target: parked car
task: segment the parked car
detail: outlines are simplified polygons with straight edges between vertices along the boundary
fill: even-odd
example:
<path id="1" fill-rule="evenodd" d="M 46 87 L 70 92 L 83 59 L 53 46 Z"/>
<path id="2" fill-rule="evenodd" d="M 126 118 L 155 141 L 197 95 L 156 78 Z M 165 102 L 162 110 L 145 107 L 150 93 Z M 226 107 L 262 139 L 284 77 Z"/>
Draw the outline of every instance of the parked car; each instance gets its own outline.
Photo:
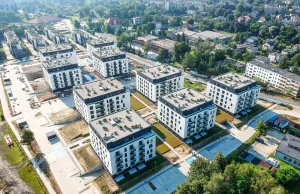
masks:
<path id="1" fill-rule="evenodd" d="M 280 166 L 280 162 L 276 160 L 273 158 L 270 158 L 266 159 L 266 161 L 267 163 L 272 165 L 276 167 L 277 168 L 281 167 Z"/>
<path id="2" fill-rule="evenodd" d="M 255 141 L 256 141 L 263 144 L 264 142 L 264 140 L 258 137 L 255 137 Z"/>

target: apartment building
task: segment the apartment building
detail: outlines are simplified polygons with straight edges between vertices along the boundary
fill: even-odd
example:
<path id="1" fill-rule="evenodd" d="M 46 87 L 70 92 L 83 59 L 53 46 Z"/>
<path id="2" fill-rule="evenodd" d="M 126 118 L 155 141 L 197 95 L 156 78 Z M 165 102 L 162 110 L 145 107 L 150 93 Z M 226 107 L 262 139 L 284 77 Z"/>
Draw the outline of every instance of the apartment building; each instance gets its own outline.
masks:
<path id="1" fill-rule="evenodd" d="M 29 28 L 24 30 L 25 35 L 28 42 L 31 43 L 36 50 L 40 47 L 46 46 L 47 44 L 46 45 L 46 40 L 44 40 L 44 38 L 39 34 L 38 33 L 34 28 Z"/>
<path id="2" fill-rule="evenodd" d="M 55 59 L 44 61 L 42 61 L 42 67 L 45 79 L 49 85 L 53 92 L 57 92 L 72 88 L 72 87 L 83 83 L 81 71 L 78 65 L 77 61 L 71 57 L 69 58 L 65 58 Z"/>
<path id="3" fill-rule="evenodd" d="M 101 51 L 102 50 L 106 50 L 115 49 L 116 47 L 116 46 L 113 41 L 108 41 L 107 39 L 103 39 L 104 38 L 100 39 L 92 39 L 87 41 L 86 43 L 88 55 L 92 58 L 93 56 L 93 52 Z"/>
<path id="4" fill-rule="evenodd" d="M 183 88 L 184 88 L 184 76 L 181 70 L 175 68 L 175 67 L 163 65 L 159 65 L 161 66 L 152 67 L 142 71 L 138 71 L 136 75 L 136 86 L 137 90 L 148 98 L 155 103 L 158 99 L 160 95 L 161 96 L 174 92 Z"/>
<path id="5" fill-rule="evenodd" d="M 258 97 L 260 90 L 260 88 L 255 81 L 245 76 L 233 73 L 227 73 L 227 74 L 219 76 L 209 81 L 207 85 L 206 91 L 206 95 L 212 98 L 215 104 L 219 107 L 228 112 L 232 114 L 236 114 L 242 111 L 252 107 L 257 104 Z"/>
<path id="6" fill-rule="evenodd" d="M 77 61 L 77 57 L 76 52 L 69 44 L 61 44 L 59 45 L 50 45 L 43 47 L 39 47 L 38 49 L 41 62 L 42 61 L 50 60 L 54 59 L 65 58 L 72 58 Z"/>
<path id="7" fill-rule="evenodd" d="M 111 175 L 119 174 L 128 169 L 135 167 L 140 164 L 152 159 L 156 157 L 156 135 L 151 130 L 151 125 L 148 123 L 135 112 L 132 110 L 125 110 L 118 112 L 93 121 L 89 123 L 89 127 L 91 143 L 93 148 Z"/>
<path id="8" fill-rule="evenodd" d="M 202 132 L 208 130 L 214 126 L 217 109 L 212 100 L 206 96 L 194 90 L 185 88 L 164 96 L 159 97 L 158 104 L 157 119 L 173 131 L 183 139 L 185 139 L 189 137 Z"/>
<path id="9" fill-rule="evenodd" d="M 69 43 L 68 37 L 66 36 L 62 33 L 56 30 L 52 27 L 45 27 L 44 30 L 46 37 L 54 43 L 57 44 L 62 44 Z"/>
<path id="10" fill-rule="evenodd" d="M 126 90 L 122 83 L 114 79 L 108 79 L 104 80 L 99 80 L 80 85 L 78 85 L 73 88 L 74 100 L 76 108 L 87 122 L 97 119 L 106 115 L 126 109 L 130 109 L 130 92 Z"/>
<path id="11" fill-rule="evenodd" d="M 86 46 L 86 44 L 89 39 L 89 34 L 80 30 L 75 30 L 73 31 L 72 32 L 72 36 L 74 41 L 79 44 L 83 46 Z"/>
<path id="12" fill-rule="evenodd" d="M 123 53 L 116 49 L 111 49 L 113 50 L 102 50 L 94 52 L 93 53 L 93 65 L 94 69 L 102 75 L 102 76 L 107 77 L 117 76 L 128 73 L 128 60 L 125 53 Z"/>
<path id="13" fill-rule="evenodd" d="M 19 59 L 27 56 L 27 54 L 24 48 L 23 47 L 21 42 L 17 36 L 14 31 L 8 31 L 4 33 L 4 35 L 5 39 L 9 48 L 10 53 L 14 56 L 14 57 Z"/>
<path id="14" fill-rule="evenodd" d="M 257 78 L 262 81 L 269 84 L 269 86 L 280 92 L 289 94 L 290 95 L 294 97 L 300 97 L 300 76 L 297 75 L 282 69 L 263 63 L 256 61 L 251 61 L 247 63 L 246 68 L 245 75 L 251 78 Z"/>

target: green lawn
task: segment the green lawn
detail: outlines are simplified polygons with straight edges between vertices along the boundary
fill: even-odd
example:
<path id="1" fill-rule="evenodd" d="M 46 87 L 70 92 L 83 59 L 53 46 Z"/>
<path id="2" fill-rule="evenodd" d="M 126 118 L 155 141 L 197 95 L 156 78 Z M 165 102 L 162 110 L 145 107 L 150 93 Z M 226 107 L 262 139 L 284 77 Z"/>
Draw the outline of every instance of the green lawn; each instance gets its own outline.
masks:
<path id="1" fill-rule="evenodd" d="M 202 91 L 206 88 L 205 87 L 202 83 L 198 82 L 193 82 L 189 80 L 185 79 L 184 82 L 184 87 L 187 88 L 193 89 L 198 91 Z"/>
<path id="2" fill-rule="evenodd" d="M 145 97 L 139 93 L 138 92 L 134 92 L 136 93 L 133 93 L 136 97 L 143 101 L 143 102 L 149 106 L 153 105 L 154 104 Z"/>
<path id="3" fill-rule="evenodd" d="M 161 154 L 163 154 L 169 151 L 171 149 L 166 145 L 158 138 L 156 138 L 156 151 Z"/>
<path id="4" fill-rule="evenodd" d="M 181 145 L 182 143 L 181 141 L 170 132 L 163 126 L 161 124 L 157 123 L 158 124 L 153 125 L 152 129 L 154 130 L 156 134 L 157 134 L 161 137 L 174 148 L 175 148 Z"/>
<path id="5" fill-rule="evenodd" d="M 130 96 L 130 104 L 132 109 L 136 111 L 137 110 L 139 110 L 146 107 L 146 106 L 139 101 L 139 100 L 132 96 Z"/>

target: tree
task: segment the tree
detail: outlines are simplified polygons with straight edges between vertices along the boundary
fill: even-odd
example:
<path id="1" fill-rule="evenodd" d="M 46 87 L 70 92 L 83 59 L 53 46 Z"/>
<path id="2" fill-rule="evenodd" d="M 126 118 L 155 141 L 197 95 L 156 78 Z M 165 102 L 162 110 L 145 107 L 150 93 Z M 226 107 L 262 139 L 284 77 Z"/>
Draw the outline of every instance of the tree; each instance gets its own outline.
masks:
<path id="1" fill-rule="evenodd" d="M 193 25 L 194 23 L 194 19 L 193 18 L 189 18 L 187 21 L 188 24 Z"/>
<path id="2" fill-rule="evenodd" d="M 214 53 L 216 60 L 217 61 L 222 61 L 226 59 L 225 52 L 224 50 L 218 49 L 216 50 L 215 51 L 215 55 Z"/>
<path id="3" fill-rule="evenodd" d="M 123 33 L 122 32 L 120 28 L 117 28 L 115 32 L 116 37 L 117 36 L 119 36 Z"/>
<path id="4" fill-rule="evenodd" d="M 252 60 L 252 54 L 248 52 L 246 52 L 242 54 L 243 60 L 247 62 Z"/>
<path id="5" fill-rule="evenodd" d="M 220 172 L 223 172 L 225 169 L 227 165 L 227 162 L 224 156 L 221 152 L 217 152 L 219 153 L 215 154 L 214 159 L 212 164 L 215 165 L 219 170 L 220 168 Z"/>
<path id="6" fill-rule="evenodd" d="M 257 127 L 256 127 L 259 132 L 261 133 L 259 134 L 265 135 L 268 128 L 267 124 L 266 124 L 264 119 L 265 118 L 261 117 L 259 122 L 257 123 Z"/>
<path id="7" fill-rule="evenodd" d="M 191 48 L 188 43 L 184 42 L 176 42 L 173 49 L 173 56 L 172 61 L 175 62 L 181 62 L 184 57 L 185 53 L 189 52 L 191 49 Z"/>
<path id="8" fill-rule="evenodd" d="M 81 26 L 79 21 L 78 20 L 74 20 L 74 24 L 75 28 L 80 28 Z"/>
<path id="9" fill-rule="evenodd" d="M 227 17 L 227 20 L 232 21 L 234 20 L 234 15 L 233 14 L 229 14 Z"/>
<path id="10" fill-rule="evenodd" d="M 159 49 L 157 59 L 159 62 L 162 62 L 165 57 L 165 54 L 162 49 Z"/>
<path id="11" fill-rule="evenodd" d="M 297 66 L 296 64 L 292 66 L 291 71 L 294 73 L 299 73 L 299 69 L 298 64 Z"/>
<path id="12" fill-rule="evenodd" d="M 289 67 L 289 60 L 288 56 L 284 55 L 286 56 L 283 56 L 283 57 L 279 62 L 278 64 L 280 68 L 284 69 Z"/>
<path id="13" fill-rule="evenodd" d="M 146 55 L 147 56 L 148 56 L 148 52 L 149 52 L 151 48 L 150 49 L 150 45 L 147 41 L 147 43 L 145 43 L 144 48 L 143 48 Z"/>
<path id="14" fill-rule="evenodd" d="M 192 52 L 187 52 L 185 55 L 183 60 L 182 63 L 184 71 L 188 68 L 193 66 L 195 63 L 195 58 Z"/>
<path id="15" fill-rule="evenodd" d="M 224 177 L 223 175 L 218 173 L 214 173 L 211 178 L 209 182 L 204 186 L 204 189 L 205 193 L 216 194 L 225 194 L 226 192 L 226 187 Z"/>
<path id="16" fill-rule="evenodd" d="M 28 130 L 24 130 L 23 134 L 22 132 L 21 142 L 22 144 L 26 144 L 31 146 L 31 150 L 32 148 L 31 143 L 34 139 L 34 135 L 32 131 Z"/>
<path id="17" fill-rule="evenodd" d="M 287 165 L 288 166 L 283 166 L 278 169 L 276 174 L 276 178 L 279 182 L 285 186 L 290 186 L 296 183 L 299 179 L 299 175 L 294 167 L 289 166 Z"/>

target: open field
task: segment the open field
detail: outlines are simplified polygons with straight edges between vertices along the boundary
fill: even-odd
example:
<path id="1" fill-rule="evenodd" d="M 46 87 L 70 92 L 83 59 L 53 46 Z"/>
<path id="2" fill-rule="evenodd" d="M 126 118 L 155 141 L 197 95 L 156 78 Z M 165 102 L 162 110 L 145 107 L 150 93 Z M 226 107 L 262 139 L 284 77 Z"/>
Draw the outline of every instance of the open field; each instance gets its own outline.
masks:
<path id="1" fill-rule="evenodd" d="M 136 111 L 142 109 L 146 107 L 146 106 L 139 101 L 139 100 L 132 96 L 130 96 L 130 104 L 132 109 Z"/>
<path id="2" fill-rule="evenodd" d="M 39 102 L 43 102 L 53 99 L 57 98 L 59 96 L 55 95 L 52 91 L 48 91 L 37 95 L 37 98 Z"/>
<path id="3" fill-rule="evenodd" d="M 119 189 L 118 185 L 115 182 L 109 173 L 110 172 L 105 172 L 93 182 L 94 184 L 102 194 L 109 194 L 116 193 Z"/>
<path id="4" fill-rule="evenodd" d="M 216 122 L 221 123 L 227 120 L 227 121 L 232 122 L 234 118 L 230 115 L 222 111 L 220 111 L 220 112 L 216 117 Z"/>
<path id="5" fill-rule="evenodd" d="M 169 151 L 171 149 L 166 145 L 158 138 L 156 138 L 156 151 L 161 154 L 163 154 Z"/>
<path id="6" fill-rule="evenodd" d="M 55 113 L 50 114 L 49 117 L 53 123 L 59 123 L 66 122 L 67 120 L 79 115 L 79 112 L 78 114 L 77 110 L 69 108 L 70 109 L 66 109 Z"/>
<path id="7" fill-rule="evenodd" d="M 198 82 L 193 82 L 189 80 L 185 79 L 184 82 L 184 86 L 185 88 L 189 88 L 197 91 L 202 91 L 206 88 L 205 87 L 202 83 Z"/>
<path id="8" fill-rule="evenodd" d="M 96 165 L 102 162 L 100 160 L 92 148 L 91 145 L 87 145 L 85 146 L 80 148 L 74 151 L 74 154 L 85 171 L 87 171 L 91 169 Z"/>
<path id="9" fill-rule="evenodd" d="M 161 137 L 174 148 L 175 148 L 181 145 L 182 143 L 181 141 L 170 132 L 163 126 L 161 124 L 157 123 L 158 124 L 153 125 L 153 127 L 152 127 L 156 134 L 157 134 Z"/>
<path id="10" fill-rule="evenodd" d="M 76 121 L 64 127 L 59 130 L 60 134 L 61 134 L 67 143 L 71 143 L 78 138 L 83 138 L 88 136 L 89 134 L 88 126 L 86 122 L 82 119 L 77 121 Z"/>
<path id="11" fill-rule="evenodd" d="M 35 81 L 30 83 L 31 86 L 34 91 L 37 91 L 49 89 L 50 91 L 50 88 L 48 84 L 45 79 L 39 79 Z"/>
<path id="12" fill-rule="evenodd" d="M 132 94 L 134 95 L 141 100 L 146 104 L 149 106 L 153 105 L 154 104 L 141 94 L 137 92 L 136 92 Z"/>

